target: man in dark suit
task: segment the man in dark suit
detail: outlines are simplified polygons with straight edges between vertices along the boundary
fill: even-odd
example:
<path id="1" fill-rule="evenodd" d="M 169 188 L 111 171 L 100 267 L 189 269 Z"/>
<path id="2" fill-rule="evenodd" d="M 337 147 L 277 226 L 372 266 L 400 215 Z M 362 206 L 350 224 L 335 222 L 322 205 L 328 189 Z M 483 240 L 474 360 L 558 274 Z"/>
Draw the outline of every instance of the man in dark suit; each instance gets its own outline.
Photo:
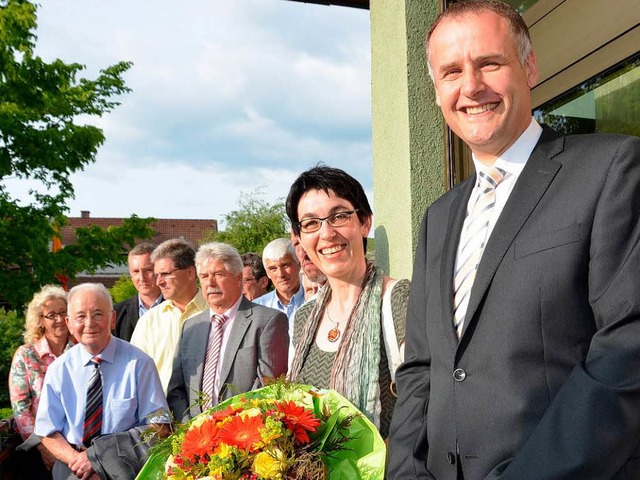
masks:
<path id="1" fill-rule="evenodd" d="M 537 66 L 525 23 L 511 7 L 494 0 L 458 1 L 438 18 L 428 33 L 426 49 L 438 103 L 450 128 L 471 147 L 477 174 L 444 195 L 429 208 L 422 223 L 415 262 L 407 322 L 405 361 L 396 374 L 398 396 L 391 428 L 388 478 L 393 479 L 636 479 L 640 477 L 640 148 L 639 138 L 613 135 L 562 136 L 532 120 L 530 91 L 537 79 Z"/>
<path id="2" fill-rule="evenodd" d="M 150 243 L 142 243 L 135 246 L 128 254 L 128 268 L 134 286 L 139 293 L 113 306 L 116 313 L 116 327 L 114 333 L 116 337 L 129 341 L 139 319 L 146 311 L 162 302 L 163 298 L 159 288 L 156 283 L 153 262 L 149 259 L 156 246 Z"/>
<path id="3" fill-rule="evenodd" d="M 243 262 L 236 249 L 224 243 L 213 242 L 201 246 L 196 255 L 196 267 L 203 294 L 210 308 L 186 321 L 183 326 L 168 388 L 167 400 L 175 418 L 184 421 L 200 413 L 203 409 L 239 393 L 263 386 L 266 379 L 286 374 L 289 342 L 287 317 L 284 313 L 251 302 L 242 295 L 242 278 Z"/>

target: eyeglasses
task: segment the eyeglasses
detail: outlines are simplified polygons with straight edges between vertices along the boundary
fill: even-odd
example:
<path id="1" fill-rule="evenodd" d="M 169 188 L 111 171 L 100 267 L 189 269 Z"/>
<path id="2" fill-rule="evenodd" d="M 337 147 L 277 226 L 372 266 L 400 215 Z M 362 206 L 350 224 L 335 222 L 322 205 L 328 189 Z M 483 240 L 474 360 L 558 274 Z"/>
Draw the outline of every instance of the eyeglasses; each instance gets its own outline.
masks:
<path id="1" fill-rule="evenodd" d="M 354 213 L 358 212 L 359 209 L 355 209 L 350 211 L 344 211 L 338 212 L 323 218 L 315 217 L 306 218 L 297 223 L 302 233 L 312 233 L 318 231 L 321 227 L 323 222 L 325 221 L 332 227 L 338 227 L 346 225 L 349 221 Z"/>
<path id="2" fill-rule="evenodd" d="M 190 267 L 184 267 L 182 268 L 175 268 L 170 270 L 166 272 L 161 272 L 155 273 L 156 277 L 163 280 L 173 278 L 173 273 L 180 270 L 183 270 Z"/>
<path id="3" fill-rule="evenodd" d="M 75 315 L 72 319 L 76 324 L 82 324 L 86 323 L 87 319 L 91 318 L 97 322 L 102 322 L 105 318 L 105 314 L 101 311 L 97 311 L 93 312 L 80 312 Z"/>
<path id="4" fill-rule="evenodd" d="M 58 312 L 50 312 L 47 314 L 41 316 L 47 319 L 52 321 L 56 319 L 58 317 L 64 320 L 67 315 L 67 311 L 66 310 L 62 310 Z"/>

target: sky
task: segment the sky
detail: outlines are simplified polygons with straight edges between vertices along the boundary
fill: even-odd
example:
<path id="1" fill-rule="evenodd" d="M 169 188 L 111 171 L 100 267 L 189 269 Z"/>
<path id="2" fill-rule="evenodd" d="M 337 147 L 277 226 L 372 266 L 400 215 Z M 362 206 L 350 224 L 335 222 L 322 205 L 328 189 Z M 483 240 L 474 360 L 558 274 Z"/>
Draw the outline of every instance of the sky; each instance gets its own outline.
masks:
<path id="1" fill-rule="evenodd" d="M 261 190 L 261 198 L 271 203 L 284 199 L 296 175 L 320 162 L 345 169 L 362 183 L 372 201 L 372 188 L 369 11 L 343 7 L 316 5 L 280 0 L 187 0 L 179 2 L 163 0 L 40 0 L 36 52 L 47 61 L 57 58 L 86 65 L 83 77 L 94 78 L 99 70 L 125 59 L 134 65 L 123 77 L 133 91 L 119 98 L 121 105 L 102 118 L 90 121 L 103 129 L 107 140 L 99 150 L 96 162 L 72 177 L 77 197 L 69 203 L 69 216 L 79 216 L 82 209 L 90 211 L 92 217 L 127 217 L 133 214 L 144 217 L 217 219 L 221 223 L 223 215 L 237 208 L 239 196 Z M 26 184 L 14 180 L 8 187 L 16 196 L 25 196 Z"/>

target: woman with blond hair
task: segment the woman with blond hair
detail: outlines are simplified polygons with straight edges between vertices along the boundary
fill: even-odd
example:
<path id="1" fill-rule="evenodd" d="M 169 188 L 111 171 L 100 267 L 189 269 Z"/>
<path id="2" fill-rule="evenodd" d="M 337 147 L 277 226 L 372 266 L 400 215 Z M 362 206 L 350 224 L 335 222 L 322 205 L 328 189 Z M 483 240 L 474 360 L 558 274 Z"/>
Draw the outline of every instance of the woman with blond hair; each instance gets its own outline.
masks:
<path id="1" fill-rule="evenodd" d="M 17 462 L 18 468 L 24 469 L 22 478 L 51 478 L 50 471 L 55 459 L 33 434 L 35 419 L 44 378 L 48 366 L 72 344 L 70 335 L 66 323 L 67 308 L 66 293 L 60 286 L 47 285 L 36 293 L 27 308 L 24 335 L 25 345 L 19 346 L 14 355 L 9 375 L 9 389 L 16 429 L 24 441 L 23 448 L 28 450 L 23 453 L 26 457 Z M 28 448 L 33 444 L 37 448 Z"/>

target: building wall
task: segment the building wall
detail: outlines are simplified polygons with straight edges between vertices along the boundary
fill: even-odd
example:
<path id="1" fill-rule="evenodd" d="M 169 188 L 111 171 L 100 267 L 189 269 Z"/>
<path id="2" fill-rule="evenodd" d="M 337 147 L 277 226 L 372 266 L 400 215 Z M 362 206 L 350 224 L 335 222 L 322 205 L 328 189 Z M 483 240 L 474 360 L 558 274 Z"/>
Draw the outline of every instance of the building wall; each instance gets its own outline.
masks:
<path id="1" fill-rule="evenodd" d="M 439 2 L 435 0 L 371 0 L 372 88 L 372 107 L 374 194 L 376 261 L 390 275 L 399 278 L 410 278 L 419 224 L 427 206 L 445 192 L 444 126 L 440 112 L 436 105 L 432 86 L 428 77 L 423 42 L 427 27 L 439 12 Z"/>

